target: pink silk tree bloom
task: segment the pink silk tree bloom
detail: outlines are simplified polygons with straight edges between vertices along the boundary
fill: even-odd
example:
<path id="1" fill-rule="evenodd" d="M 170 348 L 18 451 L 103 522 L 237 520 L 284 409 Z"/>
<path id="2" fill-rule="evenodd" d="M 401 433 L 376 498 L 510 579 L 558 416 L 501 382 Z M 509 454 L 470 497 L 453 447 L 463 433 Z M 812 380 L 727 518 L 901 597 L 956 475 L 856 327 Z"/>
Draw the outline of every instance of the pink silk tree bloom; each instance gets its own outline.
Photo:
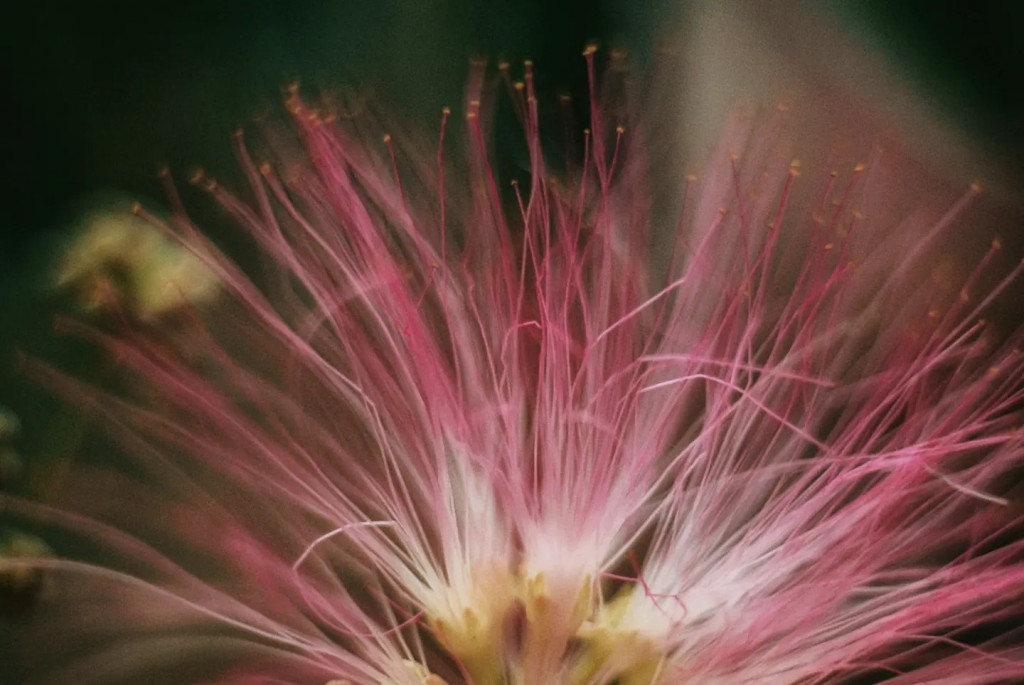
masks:
<path id="1" fill-rule="evenodd" d="M 46 570 L 49 588 L 23 632 L 39 682 L 194 682 L 400 685 L 994 683 L 1024 679 L 1024 550 L 1020 493 L 1024 365 L 1019 332 L 1000 333 L 984 318 L 1020 275 L 1003 264 L 998 242 L 964 273 L 940 256 L 945 237 L 968 222 L 978 187 L 947 201 L 941 193 L 915 194 L 916 208 L 900 204 L 899 167 L 871 151 L 804 169 L 788 153 L 783 113 L 731 125 L 706 172 L 682 181 L 678 229 L 655 226 L 645 160 L 657 140 L 595 95 L 581 159 L 563 169 L 546 165 L 530 66 L 509 92 L 523 122 L 530 167 L 512 187 L 495 170 L 487 136 L 491 89 L 478 71 L 465 104 L 466 163 L 446 149 L 447 110 L 436 150 L 408 152 L 367 132 L 365 122 L 317 110 L 290 94 L 291 136 L 279 132 L 254 145 L 235 138 L 248 187 L 232 193 L 199 173 L 195 178 L 254 240 L 265 268 L 243 270 L 191 224 L 173 191 L 171 219 L 137 213 L 186 247 L 206 268 L 203 302 L 181 305 L 163 328 L 122 313 L 116 326 L 64 325 L 102 347 L 124 370 L 115 387 L 101 391 L 32 363 L 33 372 L 105 420 L 129 459 L 120 470 L 82 469 L 61 508 L 4 498 L 5 512 L 52 527 L 57 557 L 3 561 Z M 593 50 L 585 52 L 594 92 Z"/>

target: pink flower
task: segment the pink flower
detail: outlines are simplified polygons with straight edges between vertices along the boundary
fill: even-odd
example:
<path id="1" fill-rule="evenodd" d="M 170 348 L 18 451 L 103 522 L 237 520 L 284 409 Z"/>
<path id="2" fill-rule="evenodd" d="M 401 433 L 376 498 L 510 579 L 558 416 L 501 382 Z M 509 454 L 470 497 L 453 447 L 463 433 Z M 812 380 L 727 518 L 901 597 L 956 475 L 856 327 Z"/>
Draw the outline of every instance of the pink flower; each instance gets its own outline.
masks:
<path id="1" fill-rule="evenodd" d="M 679 229 L 657 226 L 643 161 L 652 142 L 593 98 L 582 159 L 563 170 L 546 166 L 529 64 L 524 82 L 509 89 L 523 121 L 530 166 L 511 190 L 492 165 L 485 113 L 493 96 L 478 73 L 465 108 L 466 164 L 444 140 L 453 125 L 446 111 L 437 152 L 405 154 L 388 138 L 371 138 L 356 122 L 313 110 L 293 92 L 287 103 L 301 148 L 273 135 L 255 156 L 239 134 L 236 148 L 250 187 L 233 194 L 204 176 L 196 179 L 249 232 L 267 268 L 245 270 L 219 252 L 178 207 L 169 221 L 139 212 L 188 247 L 220 283 L 220 299 L 162 311 L 166 324 L 67 325 L 105 348 L 125 369 L 118 390 L 102 393 L 40 367 L 36 372 L 107 421 L 132 461 L 124 474 L 83 473 L 72 501 L 60 510 L 4 499 L 6 509 L 53 523 L 99 549 L 36 562 L 50 571 L 52 588 L 33 626 L 70 649 L 48 653 L 39 669 L 60 682 L 206 681 L 279 683 L 594 685 L 889 682 L 984 683 L 1023 678 L 1021 508 L 1014 486 L 1024 452 L 1018 432 L 1024 391 L 1019 332 L 999 337 L 981 318 L 1020 273 L 986 286 L 999 265 L 998 241 L 971 273 L 932 269 L 943 237 L 964 221 L 977 188 L 944 205 L 940 194 L 917 195 L 921 209 L 897 214 L 899 191 L 880 160 L 808 169 L 782 154 L 786 114 L 732 126 L 708 171 L 682 181 Z"/>

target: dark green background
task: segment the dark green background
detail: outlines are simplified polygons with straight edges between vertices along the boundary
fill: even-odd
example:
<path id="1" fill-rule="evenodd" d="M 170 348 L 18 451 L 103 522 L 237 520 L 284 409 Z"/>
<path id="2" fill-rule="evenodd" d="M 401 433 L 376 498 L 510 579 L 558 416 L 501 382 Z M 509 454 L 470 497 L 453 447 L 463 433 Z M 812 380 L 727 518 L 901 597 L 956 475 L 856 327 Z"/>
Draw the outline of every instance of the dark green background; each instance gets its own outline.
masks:
<path id="1" fill-rule="evenodd" d="M 0 203 L 0 270 L 18 266 L 36 237 L 64 225 L 77 197 L 98 189 L 116 188 L 134 193 L 152 193 L 151 173 L 160 165 L 213 164 L 226 158 L 228 130 L 277 95 L 279 86 L 299 76 L 305 84 L 368 86 L 414 118 L 431 122 L 442 105 L 458 101 L 467 57 L 474 55 L 536 60 L 542 85 L 579 92 L 584 85 L 579 52 L 585 42 L 627 43 L 641 52 L 666 16 L 685 12 L 688 3 L 657 0 L 586 2 L 579 0 L 225 0 L 161 2 L 15 2 L 6 9 L 0 58 L 6 103 L 0 110 L 3 167 L 8 171 Z M 894 55 L 910 79 L 931 89 L 951 115 L 999 150 L 1024 150 L 1024 10 L 1013 0 L 987 2 L 848 0 L 807 4 L 817 10 L 833 11 L 872 48 Z"/>

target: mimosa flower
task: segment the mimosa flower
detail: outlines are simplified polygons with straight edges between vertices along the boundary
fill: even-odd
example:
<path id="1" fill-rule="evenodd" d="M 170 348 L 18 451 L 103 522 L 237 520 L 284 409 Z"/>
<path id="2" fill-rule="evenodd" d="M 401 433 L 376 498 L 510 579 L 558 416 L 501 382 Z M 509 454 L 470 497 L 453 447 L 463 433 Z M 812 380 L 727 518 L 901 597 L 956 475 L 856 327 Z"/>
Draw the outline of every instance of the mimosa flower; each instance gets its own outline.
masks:
<path id="1" fill-rule="evenodd" d="M 547 165 L 529 64 L 524 82 L 509 88 L 524 125 L 530 170 L 517 179 L 499 177 L 489 148 L 486 113 L 492 98 L 479 73 L 465 106 L 466 164 L 452 150 L 446 111 L 436 152 L 408 153 L 389 137 L 371 137 L 362 123 L 313 109 L 293 91 L 287 102 L 298 146 L 279 133 L 251 148 L 239 134 L 236 147 L 249 187 L 232 193 L 201 173 L 194 178 L 248 232 L 265 268 L 240 268 L 195 227 L 173 195 L 170 220 L 140 208 L 136 212 L 189 250 L 207 296 L 186 304 L 196 283 L 180 283 L 181 305 L 160 303 L 165 325 L 128 313 L 111 326 L 65 325 L 103 347 L 125 370 L 118 387 L 103 393 L 39 366 L 35 372 L 106 421 L 131 460 L 122 474 L 86 472 L 61 510 L 5 499 L 6 508 L 82 537 L 52 541 L 61 559 L 38 559 L 54 586 L 31 626 L 46 635 L 45 663 L 33 665 L 54 682 L 201 682 L 515 685 L 905 683 L 992 683 L 1024 678 L 1021 630 L 1024 565 L 1019 492 L 1024 365 L 1018 332 L 1000 335 L 982 318 L 1019 276 L 1020 266 L 993 283 L 1001 259 L 998 240 L 974 270 L 933 269 L 942 239 L 968 222 L 977 187 L 946 203 L 941 194 L 919 196 L 920 211 L 903 211 L 879 157 L 837 160 L 835 167 L 803 168 L 788 155 L 776 114 L 764 126 L 737 124 L 705 172 L 680 181 L 679 228 L 656 225 L 644 167 L 651 138 L 594 96 L 581 158 L 563 169 Z"/>

